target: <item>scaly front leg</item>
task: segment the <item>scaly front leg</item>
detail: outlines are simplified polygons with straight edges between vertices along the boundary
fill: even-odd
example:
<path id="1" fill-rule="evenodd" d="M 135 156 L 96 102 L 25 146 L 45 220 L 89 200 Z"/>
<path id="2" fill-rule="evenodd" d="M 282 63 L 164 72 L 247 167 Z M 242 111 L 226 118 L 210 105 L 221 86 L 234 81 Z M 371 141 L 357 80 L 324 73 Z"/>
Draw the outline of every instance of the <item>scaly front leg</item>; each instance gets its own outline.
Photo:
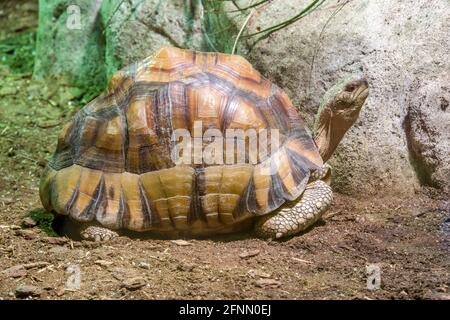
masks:
<path id="1" fill-rule="evenodd" d="M 262 238 L 280 238 L 296 234 L 314 224 L 330 206 L 333 197 L 331 188 L 328 184 L 321 180 L 317 180 L 307 185 L 305 190 L 298 202 L 292 202 L 283 207 L 273 214 L 261 218 L 257 223 L 255 229 L 257 235 Z"/>

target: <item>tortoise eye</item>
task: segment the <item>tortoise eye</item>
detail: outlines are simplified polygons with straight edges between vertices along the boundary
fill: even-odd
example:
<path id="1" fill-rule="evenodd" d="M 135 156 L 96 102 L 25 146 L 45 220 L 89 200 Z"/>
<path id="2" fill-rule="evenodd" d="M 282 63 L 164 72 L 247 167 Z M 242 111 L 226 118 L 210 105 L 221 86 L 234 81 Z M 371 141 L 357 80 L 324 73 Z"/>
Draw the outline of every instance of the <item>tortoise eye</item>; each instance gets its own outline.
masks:
<path id="1" fill-rule="evenodd" d="M 346 85 L 345 90 L 345 91 L 349 92 L 353 92 L 357 87 L 357 85 L 353 83 Z"/>

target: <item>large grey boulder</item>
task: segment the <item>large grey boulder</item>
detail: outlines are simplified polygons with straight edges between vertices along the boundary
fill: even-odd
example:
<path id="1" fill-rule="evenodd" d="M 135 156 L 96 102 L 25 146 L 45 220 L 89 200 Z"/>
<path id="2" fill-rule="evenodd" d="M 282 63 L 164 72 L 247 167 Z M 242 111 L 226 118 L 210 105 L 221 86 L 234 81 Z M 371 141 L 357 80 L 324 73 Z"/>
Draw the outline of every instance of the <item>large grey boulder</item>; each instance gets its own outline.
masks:
<path id="1" fill-rule="evenodd" d="M 450 192 L 450 114 L 449 110 L 450 92 L 450 72 L 446 72 L 439 77 L 426 79 L 421 83 L 416 83 L 417 90 L 414 95 L 410 95 L 407 102 L 408 106 L 408 110 L 404 122 L 404 126 L 409 154 L 409 158 L 420 182 L 425 185 L 441 188 L 448 193 Z"/>
<path id="2" fill-rule="evenodd" d="M 338 1 L 327 1 L 317 10 L 291 26 L 258 43 L 248 57 L 264 75 L 286 89 L 294 103 L 311 123 L 324 92 L 347 73 L 360 70 L 367 76 L 371 92 L 357 124 L 348 132 L 331 161 L 335 171 L 334 186 L 342 192 L 363 195 L 379 193 L 401 194 L 414 192 L 421 185 L 435 186 L 448 191 L 450 184 L 450 117 L 449 66 L 450 56 L 448 31 L 450 27 L 450 3 L 446 0 L 429 1 L 425 0 L 396 1 L 384 0 Z M 266 6 L 249 24 L 250 32 L 258 26 L 267 26 L 286 19 L 311 1 L 294 0 Z"/>

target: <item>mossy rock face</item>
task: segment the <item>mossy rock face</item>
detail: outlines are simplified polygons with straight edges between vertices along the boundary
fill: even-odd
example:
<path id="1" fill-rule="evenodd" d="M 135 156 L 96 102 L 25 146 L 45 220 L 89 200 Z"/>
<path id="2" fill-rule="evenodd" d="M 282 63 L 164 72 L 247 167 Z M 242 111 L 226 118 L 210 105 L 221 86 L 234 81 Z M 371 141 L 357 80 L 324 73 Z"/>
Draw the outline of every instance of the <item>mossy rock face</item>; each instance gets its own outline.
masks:
<path id="1" fill-rule="evenodd" d="M 105 88 L 107 81 L 115 71 L 129 64 L 140 60 L 166 45 L 199 50 L 225 52 L 231 49 L 237 29 L 227 18 L 221 4 L 210 0 L 204 1 L 197 0 L 189 1 L 176 0 L 172 1 L 152 0 L 145 1 L 139 0 L 124 1 L 116 0 L 78 0 L 74 1 L 60 0 L 41 0 L 39 4 L 39 25 L 37 35 L 36 61 L 34 71 L 34 78 L 61 77 L 71 85 L 79 87 L 88 92 L 90 96 L 95 96 Z M 216 30 L 225 30 L 217 34 Z"/>
<path id="2" fill-rule="evenodd" d="M 100 8 L 102 1 L 78 0 L 73 2 L 58 0 L 39 1 L 39 23 L 37 35 L 36 58 L 34 69 L 34 78 L 61 77 L 68 80 L 72 85 L 98 93 L 107 83 L 104 60 L 105 44 L 101 26 Z"/>

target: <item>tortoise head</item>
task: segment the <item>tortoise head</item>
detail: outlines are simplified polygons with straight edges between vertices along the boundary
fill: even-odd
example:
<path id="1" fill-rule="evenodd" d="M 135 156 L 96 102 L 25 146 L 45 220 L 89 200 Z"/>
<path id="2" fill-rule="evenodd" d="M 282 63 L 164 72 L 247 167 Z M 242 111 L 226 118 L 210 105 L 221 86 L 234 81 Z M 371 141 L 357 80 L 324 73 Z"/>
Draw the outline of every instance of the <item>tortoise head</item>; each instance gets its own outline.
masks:
<path id="1" fill-rule="evenodd" d="M 357 75 L 353 75 L 341 81 L 326 93 L 319 108 L 318 114 L 314 128 L 315 137 L 315 141 L 319 149 L 320 154 L 324 162 L 329 159 L 347 131 L 357 120 L 360 111 L 369 93 L 368 83 L 364 77 Z"/>

